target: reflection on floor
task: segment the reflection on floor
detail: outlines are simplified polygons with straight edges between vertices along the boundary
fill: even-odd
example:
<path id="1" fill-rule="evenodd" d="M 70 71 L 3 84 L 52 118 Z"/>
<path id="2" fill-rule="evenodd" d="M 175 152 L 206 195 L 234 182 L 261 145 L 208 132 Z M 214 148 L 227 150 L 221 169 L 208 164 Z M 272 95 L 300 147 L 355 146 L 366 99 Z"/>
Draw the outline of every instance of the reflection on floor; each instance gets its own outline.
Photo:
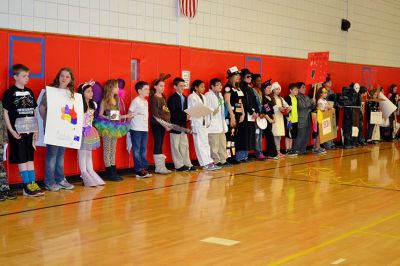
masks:
<path id="1" fill-rule="evenodd" d="M 127 176 L 123 183 L 107 183 L 106 187 L 91 188 L 77 187 L 74 191 L 48 192 L 44 198 L 27 198 L 19 197 L 17 201 L 0 202 L 0 264 L 97 265 L 115 264 L 146 265 L 348 265 L 400 265 L 400 183 L 399 172 L 400 142 L 395 142 L 355 149 L 330 151 L 326 156 L 309 155 L 272 161 L 248 163 L 214 172 L 201 171 L 186 173 L 176 172 L 167 176 L 156 175 L 149 179 L 140 180 Z"/>

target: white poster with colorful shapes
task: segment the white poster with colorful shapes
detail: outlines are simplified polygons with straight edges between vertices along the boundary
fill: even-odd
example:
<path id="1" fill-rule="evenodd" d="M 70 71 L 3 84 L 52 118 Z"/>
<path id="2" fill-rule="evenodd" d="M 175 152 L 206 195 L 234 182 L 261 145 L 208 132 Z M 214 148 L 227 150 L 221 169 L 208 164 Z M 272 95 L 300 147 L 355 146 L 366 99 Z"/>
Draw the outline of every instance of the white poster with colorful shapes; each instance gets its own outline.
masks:
<path id="1" fill-rule="evenodd" d="M 80 149 L 82 138 L 82 132 L 84 115 L 82 95 L 77 93 L 74 94 L 74 98 L 71 98 L 69 90 L 50 87 L 46 87 L 47 107 L 47 114 L 44 143 L 69 148 Z"/>

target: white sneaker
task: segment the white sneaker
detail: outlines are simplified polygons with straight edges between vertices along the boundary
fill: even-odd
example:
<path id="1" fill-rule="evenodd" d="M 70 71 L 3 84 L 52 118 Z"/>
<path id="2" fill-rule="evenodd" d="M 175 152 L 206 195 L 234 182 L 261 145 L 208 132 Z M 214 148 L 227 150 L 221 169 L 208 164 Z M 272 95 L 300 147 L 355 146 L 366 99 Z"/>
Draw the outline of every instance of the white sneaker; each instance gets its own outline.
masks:
<path id="1" fill-rule="evenodd" d="M 50 185 L 46 185 L 46 186 L 45 188 L 50 191 L 52 192 L 56 192 L 60 190 L 62 188 L 57 184 L 54 184 Z"/>
<path id="2" fill-rule="evenodd" d="M 213 171 L 222 169 L 222 167 L 218 166 L 213 163 L 211 163 L 203 167 L 203 170 L 209 171 Z"/>
<path id="3" fill-rule="evenodd" d="M 58 182 L 58 186 L 60 187 L 60 189 L 70 190 L 74 189 L 74 186 L 71 184 L 64 178 L 59 184 Z"/>

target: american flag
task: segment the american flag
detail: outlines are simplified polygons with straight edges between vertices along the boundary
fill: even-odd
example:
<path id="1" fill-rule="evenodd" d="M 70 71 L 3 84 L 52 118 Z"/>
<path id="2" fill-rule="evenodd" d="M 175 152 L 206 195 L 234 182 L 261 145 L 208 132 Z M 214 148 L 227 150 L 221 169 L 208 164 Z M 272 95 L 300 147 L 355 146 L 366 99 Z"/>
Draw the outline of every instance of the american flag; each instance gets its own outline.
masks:
<path id="1" fill-rule="evenodd" d="M 195 17 L 198 5 L 198 0 L 178 0 L 179 2 L 179 6 L 181 15 L 186 17 L 191 18 Z"/>

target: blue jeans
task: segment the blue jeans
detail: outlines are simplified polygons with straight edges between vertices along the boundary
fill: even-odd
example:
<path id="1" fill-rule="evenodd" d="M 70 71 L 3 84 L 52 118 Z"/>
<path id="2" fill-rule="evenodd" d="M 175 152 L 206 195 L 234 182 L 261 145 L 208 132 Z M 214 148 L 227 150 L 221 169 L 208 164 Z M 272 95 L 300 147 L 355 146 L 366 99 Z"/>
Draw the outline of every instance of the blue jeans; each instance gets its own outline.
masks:
<path id="1" fill-rule="evenodd" d="M 237 151 L 236 154 L 236 161 L 242 161 L 248 159 L 248 151 Z"/>
<path id="2" fill-rule="evenodd" d="M 262 149 L 263 130 L 261 129 L 257 129 L 259 130 L 259 134 L 256 133 L 255 136 L 255 155 L 258 156 L 263 154 Z"/>
<path id="3" fill-rule="evenodd" d="M 148 136 L 148 132 L 144 131 L 140 131 L 130 130 L 130 134 L 132 145 L 132 151 L 134 163 L 134 168 L 135 172 L 139 172 L 140 171 L 148 168 L 148 163 L 146 159 L 146 149 Z"/>
<path id="4" fill-rule="evenodd" d="M 60 183 L 65 177 L 64 172 L 64 160 L 65 148 L 63 147 L 51 145 L 47 144 L 46 147 L 45 170 L 45 178 L 44 182 L 46 186 L 50 186 L 56 183 Z"/>

